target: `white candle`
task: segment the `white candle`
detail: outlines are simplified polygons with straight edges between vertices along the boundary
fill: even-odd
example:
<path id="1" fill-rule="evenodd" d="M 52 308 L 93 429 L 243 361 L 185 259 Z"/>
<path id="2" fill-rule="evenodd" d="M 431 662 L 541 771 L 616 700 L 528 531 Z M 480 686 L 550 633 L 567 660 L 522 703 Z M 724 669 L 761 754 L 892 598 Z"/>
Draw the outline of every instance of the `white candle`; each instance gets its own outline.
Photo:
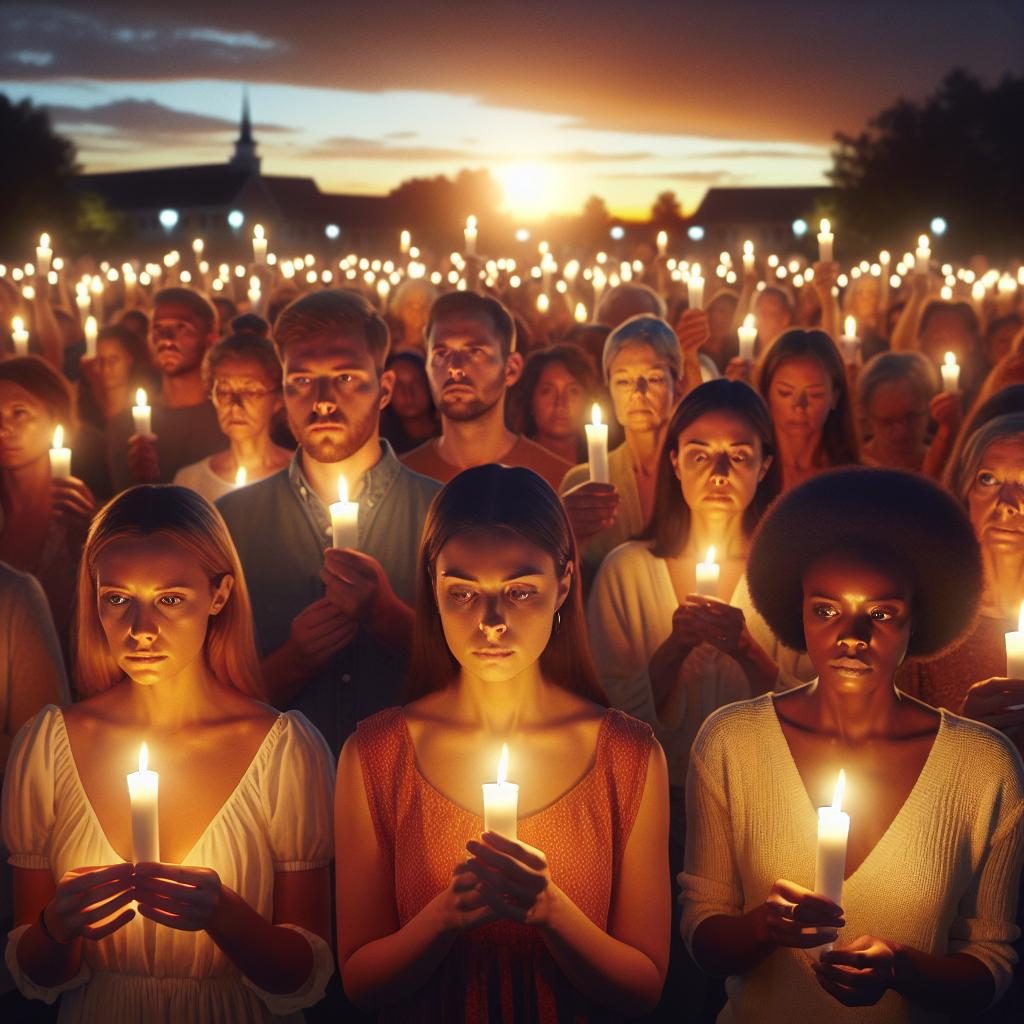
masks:
<path id="1" fill-rule="evenodd" d="M 817 851 L 814 890 L 841 907 L 850 821 L 849 815 L 841 810 L 845 786 L 845 773 L 841 770 L 838 777 L 831 806 L 818 809 Z M 832 948 L 831 943 L 818 948 L 819 956 Z"/>
<path id="2" fill-rule="evenodd" d="M 329 506 L 333 535 L 332 544 L 333 548 L 357 548 L 358 503 L 349 501 L 347 479 L 342 475 L 338 476 L 338 488 L 339 500 Z"/>
<path id="3" fill-rule="evenodd" d="M 698 562 L 696 566 L 696 594 L 717 598 L 720 574 L 720 567 L 715 561 L 715 546 L 709 546 L 704 562 Z"/>
<path id="4" fill-rule="evenodd" d="M 139 388 L 136 392 L 136 403 L 132 408 L 135 435 L 149 435 L 151 431 L 151 407 L 149 406 L 145 389 Z"/>
<path id="5" fill-rule="evenodd" d="M 517 825 L 518 785 L 507 781 L 508 749 L 507 744 L 503 744 L 499 762 L 496 783 L 483 783 L 484 819 L 484 831 L 492 831 L 511 839 L 517 839 Z"/>
<path id="6" fill-rule="evenodd" d="M 860 342 L 857 332 L 857 323 L 855 317 L 847 316 L 844 321 L 844 330 L 841 339 L 842 354 L 846 363 L 855 363 L 859 352 Z"/>
<path id="7" fill-rule="evenodd" d="M 251 276 L 247 294 L 252 312 L 258 314 L 260 310 L 261 298 L 262 298 L 260 282 L 258 276 Z"/>
<path id="8" fill-rule="evenodd" d="M 746 315 L 742 325 L 738 328 L 739 346 L 739 358 L 746 360 L 752 360 L 754 356 L 756 340 L 758 332 L 755 315 L 751 313 Z"/>
<path id="9" fill-rule="evenodd" d="M 1024 679 L 1024 601 L 1021 602 L 1018 624 L 1018 630 L 1005 633 L 1005 639 L 1007 663 L 1007 677 L 1014 679 Z"/>
<path id="10" fill-rule="evenodd" d="M 98 326 L 96 318 L 90 315 L 86 319 L 84 327 L 84 331 L 86 344 L 85 356 L 93 359 L 96 355 L 96 351 L 98 332 Z"/>
<path id="11" fill-rule="evenodd" d="M 19 316 L 14 316 L 11 321 L 12 327 L 12 338 L 14 346 L 15 355 L 20 356 L 28 355 L 29 333 L 25 327 L 23 318 Z"/>
<path id="12" fill-rule="evenodd" d="M 465 244 L 464 249 L 466 255 L 474 255 L 476 252 L 476 246 L 478 233 L 476 216 L 472 215 L 467 217 L 466 224 L 464 231 L 464 238 Z"/>
<path id="13" fill-rule="evenodd" d="M 702 309 L 704 300 L 704 279 L 701 275 L 701 268 L 699 263 L 694 263 L 691 268 L 687 280 L 689 307 L 693 309 Z"/>
<path id="14" fill-rule="evenodd" d="M 657 233 L 657 250 L 659 256 L 664 256 L 667 250 L 668 236 L 666 231 L 662 230 Z"/>
<path id="15" fill-rule="evenodd" d="M 833 251 L 834 235 L 831 230 L 831 225 L 829 219 L 822 219 L 820 222 L 820 228 L 817 238 L 819 246 L 819 258 L 822 263 L 829 263 L 833 261 Z"/>
<path id="16" fill-rule="evenodd" d="M 76 303 L 83 327 L 88 317 L 91 306 L 91 298 L 87 287 L 80 284 L 76 290 Z"/>
<path id="17" fill-rule="evenodd" d="M 592 423 L 585 426 L 587 444 L 590 481 L 609 483 L 608 446 L 608 425 L 602 423 L 600 406 L 595 402 L 592 407 Z"/>
<path id="18" fill-rule="evenodd" d="M 243 487 L 247 485 L 247 471 L 245 466 L 239 466 L 236 471 L 234 482 L 234 486 L 237 488 Z"/>
<path id="19" fill-rule="evenodd" d="M 959 383 L 960 369 L 953 352 L 946 352 L 943 365 L 940 367 L 944 392 L 953 393 L 959 391 Z"/>
<path id="20" fill-rule="evenodd" d="M 64 430 L 62 425 L 57 425 L 54 431 L 52 445 L 49 454 L 52 478 L 68 478 L 71 474 L 70 466 L 71 462 L 71 449 L 64 446 Z"/>
<path id="21" fill-rule="evenodd" d="M 195 238 L 192 243 L 192 248 L 198 264 L 198 260 L 199 260 L 204 250 L 204 242 L 202 238 Z"/>
<path id="22" fill-rule="evenodd" d="M 754 243 L 750 240 L 746 240 L 743 245 L 743 265 L 745 273 L 749 274 L 753 272 L 755 264 Z"/>
<path id="23" fill-rule="evenodd" d="M 915 251 L 915 262 L 914 269 L 916 274 L 923 275 L 928 273 L 931 256 L 931 251 L 928 236 L 923 234 L 918 238 L 918 245 Z"/>
<path id="24" fill-rule="evenodd" d="M 266 263 L 266 258 L 268 243 L 263 226 L 259 224 L 255 224 L 253 232 L 252 244 L 253 252 L 253 262 L 258 265 L 262 265 Z"/>
<path id="25" fill-rule="evenodd" d="M 411 243 L 411 233 L 407 230 L 402 230 L 400 234 L 400 252 L 406 255 L 409 251 Z"/>
<path id="26" fill-rule="evenodd" d="M 39 244 L 36 248 L 37 263 L 36 272 L 40 278 L 46 278 L 50 269 L 52 257 L 52 250 L 50 246 L 50 237 L 48 233 L 43 233 L 40 238 Z"/>
<path id="27" fill-rule="evenodd" d="M 577 323 L 587 323 L 588 319 L 588 313 L 585 304 L 582 302 L 578 302 L 575 307 L 574 314 L 574 318 Z"/>
<path id="28" fill-rule="evenodd" d="M 537 297 L 536 302 L 536 308 L 538 313 L 545 316 L 548 312 L 550 307 L 550 301 L 548 295 L 542 291 Z"/>
<path id="29" fill-rule="evenodd" d="M 158 773 L 148 770 L 148 746 L 144 741 L 140 747 L 138 772 L 129 774 L 127 778 L 131 807 L 133 851 L 133 863 L 159 862 Z"/>

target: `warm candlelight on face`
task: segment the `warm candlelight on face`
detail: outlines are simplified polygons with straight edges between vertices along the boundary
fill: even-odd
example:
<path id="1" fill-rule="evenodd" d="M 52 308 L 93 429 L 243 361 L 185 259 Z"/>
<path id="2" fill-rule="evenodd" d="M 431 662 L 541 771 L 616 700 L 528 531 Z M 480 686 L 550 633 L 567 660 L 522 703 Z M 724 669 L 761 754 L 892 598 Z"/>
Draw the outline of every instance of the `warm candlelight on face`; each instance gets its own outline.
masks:
<path id="1" fill-rule="evenodd" d="M 592 423 L 585 425 L 590 481 L 609 483 L 608 446 L 608 426 L 602 422 L 601 409 L 598 403 L 594 403 L 592 407 Z"/>
<path id="2" fill-rule="evenodd" d="M 946 352 L 943 365 L 940 367 L 942 378 L 944 392 L 954 393 L 959 390 L 959 384 L 960 368 L 953 352 Z"/>
<path id="3" fill-rule="evenodd" d="M 707 551 L 705 560 L 696 564 L 696 593 L 704 596 L 718 597 L 718 592 L 720 573 L 720 566 L 715 562 L 716 550 L 714 546 L 710 546 Z"/>
<path id="4" fill-rule="evenodd" d="M 739 347 L 739 355 L 741 359 L 752 360 L 754 356 L 756 340 L 758 331 L 754 314 L 750 313 L 745 316 L 743 323 L 738 329 Z"/>
<path id="5" fill-rule="evenodd" d="M 52 478 L 65 478 L 70 477 L 71 449 L 64 446 L 64 429 L 62 425 L 57 425 L 54 431 L 51 448 L 49 454 Z"/>
<path id="6" fill-rule="evenodd" d="M 823 218 L 820 222 L 820 229 L 817 238 L 819 245 L 819 258 L 821 262 L 826 263 L 833 261 L 833 251 L 834 235 L 831 230 L 831 226 L 830 222 L 827 218 Z"/>
<path id="7" fill-rule="evenodd" d="M 349 501 L 348 483 L 343 474 L 338 476 L 338 488 L 339 500 L 329 506 L 333 534 L 332 543 L 333 548 L 357 548 L 358 503 Z"/>
<path id="8" fill-rule="evenodd" d="M 148 745 L 144 742 L 140 746 L 138 772 L 128 774 L 127 779 L 131 806 L 133 851 L 133 863 L 159 862 L 158 773 L 148 769 Z"/>
<path id="9" fill-rule="evenodd" d="M 492 831 L 512 839 L 517 838 L 517 823 L 518 785 L 507 781 L 508 763 L 509 757 L 507 744 L 503 744 L 498 766 L 496 783 L 483 783 L 484 817 L 484 831 Z"/>
<path id="10" fill-rule="evenodd" d="M 135 434 L 140 435 L 149 435 L 151 431 L 151 408 L 148 403 L 147 394 L 143 387 L 136 390 L 136 402 L 132 409 Z"/>
<path id="11" fill-rule="evenodd" d="M 816 868 L 814 890 L 841 906 L 850 820 L 849 815 L 841 810 L 846 785 L 845 772 L 841 770 L 838 777 L 831 806 L 818 808 L 818 830 Z M 831 944 L 819 948 L 819 954 L 830 949 Z"/>
<path id="12" fill-rule="evenodd" d="M 1021 601 L 1017 630 L 1005 633 L 1005 638 L 1007 665 L 1006 677 L 1013 679 L 1024 679 L 1024 600 Z"/>

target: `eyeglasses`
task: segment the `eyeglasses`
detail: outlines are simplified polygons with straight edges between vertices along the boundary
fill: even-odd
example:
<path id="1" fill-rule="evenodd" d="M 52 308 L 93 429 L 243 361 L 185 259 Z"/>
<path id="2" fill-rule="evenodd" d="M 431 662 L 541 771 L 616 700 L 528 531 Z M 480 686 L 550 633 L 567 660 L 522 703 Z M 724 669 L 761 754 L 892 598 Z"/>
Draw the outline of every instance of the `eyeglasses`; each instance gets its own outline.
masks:
<path id="1" fill-rule="evenodd" d="M 210 396 L 214 405 L 225 408 L 231 407 L 235 403 L 245 406 L 251 407 L 267 396 L 274 393 L 280 389 L 253 388 L 233 389 L 222 386 L 217 386 L 211 391 Z"/>

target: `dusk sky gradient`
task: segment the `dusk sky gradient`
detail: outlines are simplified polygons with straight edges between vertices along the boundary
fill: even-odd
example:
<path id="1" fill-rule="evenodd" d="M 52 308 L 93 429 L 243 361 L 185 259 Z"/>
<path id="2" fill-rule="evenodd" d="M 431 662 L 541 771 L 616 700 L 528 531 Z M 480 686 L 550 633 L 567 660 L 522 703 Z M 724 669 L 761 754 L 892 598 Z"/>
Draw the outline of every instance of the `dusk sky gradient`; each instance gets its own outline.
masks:
<path id="1" fill-rule="evenodd" d="M 754 0 L 591 2 L 479 2 L 447 5 L 405 2 L 212 3 L 183 0 L 169 3 L 6 3 L 0 6 L 0 92 L 49 106 L 56 126 L 75 140 L 82 166 L 92 171 L 225 161 L 237 130 L 243 83 L 248 84 L 264 173 L 310 175 L 327 191 L 384 193 L 407 178 L 487 166 L 504 185 L 508 209 L 524 218 L 550 211 L 578 211 L 593 192 L 623 216 L 645 211 L 660 190 L 674 189 L 690 210 L 709 185 L 818 184 L 829 166 L 833 131 L 859 131 L 867 118 L 900 96 L 922 100 L 952 67 L 963 67 L 990 83 L 1003 74 L 1024 72 L 1024 4 L 1016 0 L 880 0 L 759 3 Z"/>

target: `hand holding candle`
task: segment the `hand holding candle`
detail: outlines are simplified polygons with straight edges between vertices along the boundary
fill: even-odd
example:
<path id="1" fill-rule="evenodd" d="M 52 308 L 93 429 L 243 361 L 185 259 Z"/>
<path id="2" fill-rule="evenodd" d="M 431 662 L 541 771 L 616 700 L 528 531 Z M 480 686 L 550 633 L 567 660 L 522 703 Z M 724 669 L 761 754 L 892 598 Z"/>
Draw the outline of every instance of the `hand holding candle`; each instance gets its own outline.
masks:
<path id="1" fill-rule="evenodd" d="M 332 528 L 332 547 L 356 549 L 358 541 L 358 503 L 349 500 L 348 484 L 346 478 L 342 475 L 338 476 L 338 488 L 339 500 L 329 506 Z"/>
<path id="2" fill-rule="evenodd" d="M 507 781 L 508 761 L 509 757 L 507 744 L 503 744 L 498 766 L 496 783 L 483 783 L 484 817 L 484 830 L 498 833 L 512 839 L 517 838 L 517 825 L 518 785 Z"/>
<path id="3" fill-rule="evenodd" d="M 148 745 L 144 742 L 140 746 L 138 772 L 128 774 L 127 779 L 131 806 L 133 853 L 134 863 L 159 861 L 158 774 L 148 769 Z"/>
<path id="4" fill-rule="evenodd" d="M 592 423 L 585 426 L 588 454 L 590 481 L 606 483 L 610 481 L 608 458 L 608 426 L 602 422 L 600 405 L 594 403 L 592 409 Z"/>

